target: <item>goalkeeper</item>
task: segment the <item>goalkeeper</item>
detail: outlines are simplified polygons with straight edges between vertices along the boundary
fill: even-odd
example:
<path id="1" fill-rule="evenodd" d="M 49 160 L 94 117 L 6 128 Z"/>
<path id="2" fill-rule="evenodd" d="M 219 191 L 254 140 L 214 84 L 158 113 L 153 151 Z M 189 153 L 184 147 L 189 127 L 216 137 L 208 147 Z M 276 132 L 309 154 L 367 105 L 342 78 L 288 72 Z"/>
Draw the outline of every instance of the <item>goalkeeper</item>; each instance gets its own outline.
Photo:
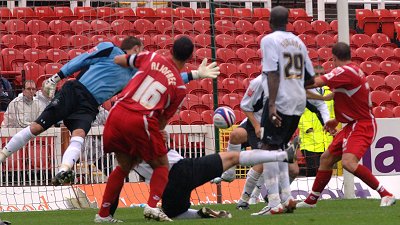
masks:
<path id="1" fill-rule="evenodd" d="M 15 134 L 5 147 L 0 152 L 0 163 L 4 162 L 6 158 L 26 145 L 30 140 L 46 130 L 59 121 L 63 120 L 65 125 L 71 133 L 70 143 L 63 156 L 62 163 L 56 176 L 52 178 L 52 184 L 57 186 L 69 182 L 73 176 L 71 170 L 76 162 L 79 158 L 85 136 L 89 132 L 91 125 L 99 111 L 98 106 L 122 90 L 128 82 L 135 74 L 137 70 L 129 68 L 124 68 L 114 63 L 114 57 L 118 55 L 127 54 L 136 54 L 143 50 L 143 46 L 140 40 L 134 37 L 128 37 L 121 42 L 121 47 L 114 46 L 111 42 L 102 42 L 87 52 L 76 57 L 63 66 L 59 72 L 44 82 L 42 91 L 53 97 L 58 82 L 80 70 L 80 73 L 76 80 L 66 82 L 37 119 L 28 127 Z M 219 74 L 219 67 L 214 63 L 206 66 L 207 61 L 205 58 L 197 71 L 181 74 L 184 81 L 186 83 L 193 79 L 206 78 L 216 78 Z"/>
<path id="2" fill-rule="evenodd" d="M 266 162 L 278 161 L 293 162 L 295 154 L 295 147 L 292 146 L 284 152 L 257 150 L 238 152 L 222 152 L 218 154 L 213 154 L 198 158 L 183 158 L 176 150 L 170 150 L 167 155 L 170 169 L 168 182 L 162 197 L 162 209 L 169 218 L 182 219 L 213 218 L 231 218 L 231 213 L 224 211 L 215 211 L 204 207 L 199 210 L 190 209 L 190 197 L 192 190 L 208 182 L 212 179 L 221 175 L 225 171 L 233 166 L 240 164 L 245 165 L 253 165 Z M 144 177 L 146 181 L 149 181 L 153 172 L 152 168 L 147 163 L 142 163 L 133 169 L 139 174 Z M 113 217 L 118 205 L 118 198 L 110 208 L 110 216 Z M 166 140 L 167 135 L 165 131 L 162 131 Z"/>

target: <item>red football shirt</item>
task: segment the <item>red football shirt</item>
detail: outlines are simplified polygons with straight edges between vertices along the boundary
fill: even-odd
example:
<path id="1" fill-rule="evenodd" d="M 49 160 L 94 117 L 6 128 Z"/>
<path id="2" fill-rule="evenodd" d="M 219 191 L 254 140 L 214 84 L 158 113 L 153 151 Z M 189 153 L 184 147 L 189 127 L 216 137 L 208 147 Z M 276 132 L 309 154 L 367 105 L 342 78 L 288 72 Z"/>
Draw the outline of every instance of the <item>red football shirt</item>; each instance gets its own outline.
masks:
<path id="1" fill-rule="evenodd" d="M 121 107 L 129 110 L 143 113 L 143 115 L 156 116 L 163 114 L 168 119 L 173 116 L 182 102 L 186 94 L 186 88 L 180 74 L 178 69 L 172 59 L 166 58 L 164 56 L 151 52 L 142 52 L 135 56 L 133 63 L 138 70 L 137 72 L 121 93 L 122 99 L 117 104 L 116 108 Z"/>
<path id="2" fill-rule="evenodd" d="M 357 120 L 364 119 L 370 119 L 374 118 L 372 112 L 372 103 L 370 99 L 370 94 L 369 87 L 362 70 L 357 66 L 351 63 L 350 64 L 335 68 L 329 73 L 322 76 L 321 77 L 326 84 L 334 93 L 334 107 L 336 119 L 340 122 L 347 123 Z"/>

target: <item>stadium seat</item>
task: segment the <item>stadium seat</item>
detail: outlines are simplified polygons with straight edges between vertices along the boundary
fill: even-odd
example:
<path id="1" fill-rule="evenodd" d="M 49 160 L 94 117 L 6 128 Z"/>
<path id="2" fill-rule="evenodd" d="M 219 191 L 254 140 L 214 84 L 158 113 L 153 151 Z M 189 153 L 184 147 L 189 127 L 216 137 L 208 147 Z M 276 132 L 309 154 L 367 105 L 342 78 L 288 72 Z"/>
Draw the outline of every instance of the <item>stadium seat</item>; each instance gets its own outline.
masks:
<path id="1" fill-rule="evenodd" d="M 190 125 L 201 125 L 205 124 L 201 118 L 200 114 L 198 112 L 191 110 L 183 110 L 179 112 L 179 115 L 182 121 Z"/>
<path id="2" fill-rule="evenodd" d="M 160 54 L 166 57 L 172 56 L 171 55 L 170 50 L 168 49 L 160 49 L 154 52 L 158 53 L 156 54 Z"/>
<path id="3" fill-rule="evenodd" d="M 74 15 L 70 7 L 54 7 L 54 13 L 56 17 L 57 17 L 61 20 L 69 22 L 74 20 L 78 19 L 78 16 Z"/>
<path id="4" fill-rule="evenodd" d="M 232 93 L 242 93 L 242 94 L 246 91 L 242 83 L 238 79 L 232 78 L 225 78 L 222 82 L 223 88 L 228 90 Z"/>
<path id="5" fill-rule="evenodd" d="M 390 99 L 395 102 L 399 105 L 400 105 L 400 90 L 398 89 L 399 90 L 394 90 L 389 93 Z"/>
<path id="6" fill-rule="evenodd" d="M 133 29 L 138 31 L 142 34 L 153 35 L 161 34 L 157 29 L 156 31 L 154 24 L 148 20 L 146 19 L 137 19 L 133 24 Z"/>
<path id="7" fill-rule="evenodd" d="M 258 18 L 260 20 L 264 20 L 269 21 L 270 15 L 270 10 L 267 8 L 253 8 L 253 17 Z"/>
<path id="8" fill-rule="evenodd" d="M 312 16 L 308 16 L 307 12 L 302 8 L 292 8 L 294 9 L 289 9 L 289 17 L 293 17 L 293 18 L 295 21 L 302 20 L 309 22 L 311 22 L 313 18 Z"/>
<path id="9" fill-rule="evenodd" d="M 206 47 L 210 48 L 211 46 L 211 36 L 207 34 L 199 34 L 195 36 L 194 41 L 195 41 L 194 43 L 197 49 L 198 48 L 208 48 Z"/>
<path id="10" fill-rule="evenodd" d="M 254 37 L 254 38 L 261 34 L 256 30 L 254 29 L 253 24 L 246 20 L 238 20 L 237 22 L 236 20 L 235 26 L 237 29 L 239 31 L 244 34 L 250 35 Z"/>
<path id="11" fill-rule="evenodd" d="M 318 52 L 319 57 L 325 60 L 326 61 L 328 61 L 332 59 L 332 50 L 331 48 L 323 47 L 324 48 L 319 48 L 317 52 Z"/>
<path id="12" fill-rule="evenodd" d="M 69 34 L 69 36 L 75 35 L 75 32 L 72 31 L 69 23 L 66 22 L 62 20 L 54 20 L 50 21 L 48 26 L 50 30 L 51 32 L 52 30 L 55 34 L 59 34 L 61 35 L 65 34 Z"/>
<path id="13" fill-rule="evenodd" d="M 79 16 L 77 17 L 81 20 L 89 21 L 93 20 L 97 18 L 97 13 L 95 9 L 89 6 L 78 6 L 74 8 L 74 15 Z"/>
<path id="14" fill-rule="evenodd" d="M 172 8 L 168 8 L 162 7 L 164 8 L 156 8 L 155 10 L 156 16 L 161 17 L 159 18 L 167 20 L 171 21 L 175 21 L 179 19 L 180 18 L 175 15 L 175 10 Z"/>
<path id="15" fill-rule="evenodd" d="M 159 19 L 161 20 L 156 20 L 154 23 L 154 25 L 155 29 L 161 33 L 162 34 L 164 34 L 166 30 L 171 30 L 173 25 L 171 21 L 163 19 Z"/>
<path id="16" fill-rule="evenodd" d="M 371 57 L 375 56 L 375 54 L 374 50 L 371 49 L 366 47 L 359 47 L 355 52 L 356 56 L 362 58 L 364 60 L 366 60 Z"/>
<path id="17" fill-rule="evenodd" d="M 315 39 L 317 47 L 331 47 L 334 43 L 334 39 L 330 35 L 324 34 L 320 34 L 316 36 Z"/>
<path id="18" fill-rule="evenodd" d="M 44 49 L 48 50 L 47 49 L 51 48 L 48 44 L 48 40 L 43 36 L 39 35 L 35 34 L 37 35 L 29 35 L 25 37 L 25 43 L 29 46 L 33 48 Z"/>
<path id="19" fill-rule="evenodd" d="M 383 91 L 376 91 L 376 90 L 371 92 L 371 100 L 374 107 L 379 106 L 382 102 L 386 101 L 390 101 L 391 100 L 389 94 Z"/>
<path id="20" fill-rule="evenodd" d="M 271 33 L 272 30 L 271 30 L 269 22 L 264 20 L 259 20 L 255 22 L 254 22 L 253 26 L 254 30 L 261 34 L 266 34 Z"/>
<path id="21" fill-rule="evenodd" d="M 211 57 L 211 49 L 209 48 L 200 48 L 196 50 L 194 55 L 195 57 L 195 61 L 196 59 L 199 63 L 200 62 L 205 58 L 210 59 Z"/>
<path id="22" fill-rule="evenodd" d="M 55 32 L 50 30 L 47 23 L 41 20 L 32 20 L 27 23 L 28 32 L 29 31 L 33 34 L 38 34 L 46 37 L 46 38 L 51 35 L 55 34 Z"/>
<path id="23" fill-rule="evenodd" d="M 324 60 L 322 58 L 320 61 L 318 53 L 315 49 L 310 48 L 306 49 L 308 50 L 308 56 L 310 57 L 311 61 L 316 62 L 322 62 L 323 64 Z"/>
<path id="24" fill-rule="evenodd" d="M 93 34 L 94 32 L 91 27 L 90 23 L 86 21 L 82 20 L 72 20 L 70 24 L 71 30 L 75 32 L 78 35 L 84 35 Z"/>
<path id="25" fill-rule="evenodd" d="M 119 18 L 116 14 L 113 8 L 109 7 L 97 7 L 96 10 L 97 18 L 101 20 L 103 20 L 109 23 L 110 23 L 115 20 Z"/>
<path id="26" fill-rule="evenodd" d="M 30 62 L 34 62 L 39 59 L 47 59 L 47 57 L 46 53 L 41 50 L 33 48 L 28 48 L 30 49 L 27 49 L 23 52 L 24 58 Z"/>
<path id="27" fill-rule="evenodd" d="M 240 20 L 245 20 L 249 21 L 254 22 L 259 19 L 255 18 L 253 18 L 251 9 L 245 8 L 233 8 L 233 17 L 238 18 Z"/>
<path id="28" fill-rule="evenodd" d="M 310 23 L 306 21 L 302 20 L 297 20 L 293 22 L 294 30 L 297 34 L 307 34 L 313 37 L 314 37 L 319 33 L 315 31 L 314 31 Z"/>
<path id="29" fill-rule="evenodd" d="M 28 20 L 38 19 L 38 18 L 32 8 L 26 7 L 16 7 L 14 8 L 13 9 L 13 16 L 17 18 L 18 19 L 24 20 L 26 22 L 30 21 Z"/>
<path id="30" fill-rule="evenodd" d="M 170 35 L 175 32 L 176 34 L 176 31 L 180 31 L 180 33 L 185 34 L 191 35 L 195 33 L 197 34 L 197 31 L 195 31 L 193 26 L 192 23 L 189 22 L 184 20 L 178 20 L 174 22 L 173 27 L 169 28 L 171 29 L 171 32 L 167 32 L 165 33 Z"/>
<path id="31" fill-rule="evenodd" d="M 146 50 L 149 50 L 153 51 L 157 50 L 157 46 L 153 44 L 153 41 L 151 36 L 149 35 L 139 34 L 141 35 L 136 35 L 137 38 L 141 40 L 142 43 Z"/>
<path id="32" fill-rule="evenodd" d="M 400 106 L 396 106 L 396 107 L 392 109 L 394 117 L 398 118 L 399 116 L 400 118 Z"/>
<path id="33" fill-rule="evenodd" d="M 28 62 L 23 65 L 23 69 L 24 73 L 23 73 L 25 76 L 25 80 L 31 80 L 36 81 L 39 76 L 45 74 L 45 71 L 43 67 L 33 62 Z"/>
<path id="34" fill-rule="evenodd" d="M 173 38 L 168 35 L 162 34 L 158 34 L 160 35 L 154 35 L 156 36 L 152 37 L 152 43 L 153 43 L 159 46 L 160 48 L 165 49 L 171 49 L 169 48 L 173 46 Z"/>
<path id="35" fill-rule="evenodd" d="M 201 97 L 202 103 L 203 104 L 209 106 L 210 109 L 214 108 L 213 107 L 213 94 L 206 94 Z"/>
<path id="36" fill-rule="evenodd" d="M 12 61 L 16 59 L 24 59 L 23 55 L 24 54 L 19 51 L 15 49 L 10 48 L 6 48 L 1 50 L 1 54 L 3 59 L 3 66 L 5 67 L 0 70 L 11 71 L 12 71 L 11 64 Z"/>
<path id="37" fill-rule="evenodd" d="M 68 54 L 64 51 L 60 49 L 53 49 L 55 48 L 47 50 L 46 54 L 48 59 L 53 61 L 54 62 L 58 62 L 62 63 L 68 60 Z"/>
<path id="38" fill-rule="evenodd" d="M 376 88 L 380 86 L 385 85 L 385 83 L 384 78 L 383 78 L 379 76 L 374 75 L 370 75 L 366 77 L 366 79 L 368 83 L 371 90 L 375 90 Z"/>
<path id="39" fill-rule="evenodd" d="M 74 35 L 70 37 L 69 40 L 70 45 L 75 47 L 76 48 L 80 48 L 86 50 L 88 50 L 93 47 L 90 43 L 90 39 L 86 36 L 80 35 Z"/>
<path id="40" fill-rule="evenodd" d="M 130 21 L 134 21 L 138 18 L 135 13 L 131 7 L 116 7 L 115 9 L 114 7 L 115 15 L 116 16 L 120 19 L 124 19 Z"/>
<path id="41" fill-rule="evenodd" d="M 365 72 L 368 75 L 373 74 L 373 72 L 380 70 L 379 64 L 378 64 L 371 62 L 365 61 L 367 62 L 362 62 L 360 65 L 360 67 L 364 73 Z"/>
<path id="42" fill-rule="evenodd" d="M 376 33 L 371 36 L 371 38 L 372 42 L 378 46 L 381 47 L 391 47 L 392 45 L 392 44 L 388 36 L 384 34 L 378 33 Z"/>
<path id="43" fill-rule="evenodd" d="M 200 114 L 202 112 L 206 110 L 209 110 L 210 108 L 209 106 L 202 103 L 201 97 L 199 97 L 195 95 L 191 94 L 187 94 L 185 101 L 187 103 L 188 109 L 195 111 Z"/>
<path id="44" fill-rule="evenodd" d="M 302 34 L 298 35 L 298 36 L 308 48 L 315 48 L 317 47 L 316 42 L 316 38 L 314 38 L 306 34 Z"/>
<path id="45" fill-rule="evenodd" d="M 4 25 L 7 31 L 12 34 L 18 35 L 22 37 L 32 34 L 28 29 L 26 24 L 24 21 L 17 19 L 13 19 L 5 21 Z"/>
<path id="46" fill-rule="evenodd" d="M 117 46 L 121 46 L 122 41 L 128 36 L 126 35 L 116 35 L 112 37 L 111 40 L 113 44 Z"/>
<path id="47" fill-rule="evenodd" d="M 254 63 L 252 64 L 260 65 L 261 58 L 260 58 L 255 50 L 248 48 L 239 48 L 236 52 L 237 57 L 241 59 L 245 62 Z"/>
<path id="48" fill-rule="evenodd" d="M 236 29 L 235 25 L 232 21 L 223 19 L 224 20 L 218 20 L 215 24 L 215 29 L 223 34 L 236 35 L 242 34 L 241 32 Z"/>
<path id="49" fill-rule="evenodd" d="M 380 66 L 381 70 L 385 71 L 386 72 L 389 74 L 391 74 L 391 73 L 399 70 L 399 65 L 390 61 L 384 61 L 380 63 Z"/>
<path id="50" fill-rule="evenodd" d="M 120 34 L 125 34 L 127 35 L 128 33 L 133 34 L 140 34 L 140 32 L 138 31 L 135 32 L 135 26 L 129 21 L 125 19 L 117 19 L 111 23 L 111 27 L 116 33 L 122 35 Z"/>
<path id="51" fill-rule="evenodd" d="M 24 39 L 17 35 L 12 34 L 8 34 L 1 37 L 1 43 L 5 45 L 7 47 L 12 48 L 16 45 L 23 45 L 25 44 Z"/>
<path id="52" fill-rule="evenodd" d="M 394 30 L 395 32 L 394 23 L 396 18 L 392 15 L 388 9 L 374 9 L 373 11 L 374 15 L 378 16 L 379 18 L 380 28 L 382 32 L 392 39 L 394 38 Z"/>
<path id="53" fill-rule="evenodd" d="M 249 87 L 250 83 L 254 78 L 250 78 L 252 77 L 248 78 L 247 78 L 243 80 L 243 84 L 246 89 Z"/>
<path id="54" fill-rule="evenodd" d="M 234 17 L 233 12 L 231 8 L 215 8 L 215 16 L 216 20 L 229 20 L 235 22 L 239 19 L 236 17 Z"/>
<path id="55" fill-rule="evenodd" d="M 51 46 L 53 48 L 58 48 L 62 49 L 69 48 L 70 46 L 68 38 L 61 35 L 51 35 L 48 39 L 49 46 Z"/>
<path id="56" fill-rule="evenodd" d="M 393 90 L 398 89 L 396 90 L 400 90 L 400 76 L 396 75 L 388 75 L 384 80 L 386 85 L 391 86 Z"/>
<path id="57" fill-rule="evenodd" d="M 0 7 L 0 21 L 5 21 L 9 20 L 17 18 L 16 17 L 12 15 L 12 13 L 10 9 L 6 7 Z"/>
<path id="58" fill-rule="evenodd" d="M 200 82 L 201 88 L 208 91 L 209 93 L 213 93 L 213 80 L 211 79 L 202 79 Z M 218 80 L 217 81 L 217 88 L 221 87 L 222 89 L 222 81 Z"/>
<path id="59" fill-rule="evenodd" d="M 378 47 L 378 46 L 372 43 L 371 37 L 365 34 L 356 34 L 352 36 L 351 37 L 350 43 L 353 44 L 354 44 L 359 47 L 366 47 L 371 46 Z"/>
<path id="60" fill-rule="evenodd" d="M 200 19 L 201 18 L 195 15 L 195 11 L 191 8 L 185 7 L 177 7 L 175 10 L 175 14 L 179 19 L 183 19 L 191 21 L 196 21 Z"/>
<path id="61" fill-rule="evenodd" d="M 202 121 L 206 123 L 204 124 L 213 124 L 213 120 L 214 112 L 213 110 L 206 110 L 202 112 L 201 115 Z"/>
<path id="62" fill-rule="evenodd" d="M 140 18 L 141 19 L 145 19 L 152 22 L 152 23 L 158 19 L 161 19 L 161 17 L 157 16 L 154 10 L 151 8 L 137 7 L 135 13 L 136 11 L 136 16 Z"/>
<path id="63" fill-rule="evenodd" d="M 95 19 L 96 20 L 92 20 L 91 24 L 90 22 L 91 28 L 91 29 L 99 34 L 104 35 L 105 35 L 110 38 L 115 35 L 117 34 L 117 32 L 113 30 L 112 31 L 111 25 L 107 22 L 103 20 Z"/>
<path id="64" fill-rule="evenodd" d="M 221 105 L 229 106 L 230 107 L 235 110 L 236 109 L 240 110 L 240 104 L 242 97 L 242 96 L 236 93 L 229 93 L 231 94 L 226 94 L 222 97 L 221 101 Z"/>
<path id="65" fill-rule="evenodd" d="M 103 35 L 95 35 L 91 37 L 90 40 L 91 45 L 95 46 L 101 42 L 109 42 L 111 41 L 107 36 Z"/>
<path id="66" fill-rule="evenodd" d="M 333 62 L 334 61 L 326 61 L 328 62 L 324 62 L 322 65 L 322 66 L 324 69 L 325 73 L 329 73 L 330 72 L 336 67 Z"/>
<path id="67" fill-rule="evenodd" d="M 393 50 L 388 48 L 380 47 L 375 49 L 375 54 L 385 60 L 390 57 L 393 57 L 394 55 Z"/>
<path id="68" fill-rule="evenodd" d="M 259 67 L 254 64 L 250 63 L 243 63 L 239 65 L 238 68 L 240 72 L 247 74 L 247 77 L 244 77 L 244 79 L 251 76 L 257 76 L 261 74 Z"/>
<path id="69" fill-rule="evenodd" d="M 242 111 L 238 110 L 234 110 L 234 112 L 236 119 L 235 124 L 240 124 L 243 120 L 247 118 L 247 117 Z"/>
<path id="70" fill-rule="evenodd" d="M 206 20 L 198 20 L 193 23 L 193 29 L 200 33 L 203 33 L 210 34 L 210 22 Z"/>
<path id="71" fill-rule="evenodd" d="M 250 48 L 254 50 L 256 50 L 260 49 L 260 45 L 259 45 L 254 37 L 254 36 L 247 34 L 241 34 L 235 37 L 235 41 L 236 43 L 248 48 Z"/>
<path id="72" fill-rule="evenodd" d="M 242 48 L 243 46 L 235 42 L 235 38 L 233 36 L 225 34 L 220 34 L 215 37 L 215 42 L 217 46 L 218 47 L 225 48 L 229 48 L 235 51 L 239 48 Z"/>
<path id="73" fill-rule="evenodd" d="M 224 78 L 228 78 L 229 76 L 233 74 L 238 73 L 240 72 L 236 65 L 231 63 L 221 63 L 220 65 L 219 63 L 220 71 L 220 76 Z"/>
<path id="74" fill-rule="evenodd" d="M 390 118 L 394 117 L 392 109 L 390 109 L 386 107 L 380 106 L 378 106 L 373 108 L 373 113 L 376 118 Z"/>
<path id="75" fill-rule="evenodd" d="M 324 21 L 318 20 L 314 20 L 316 21 L 311 22 L 311 26 L 313 30 L 319 33 L 319 34 L 328 33 L 332 32 L 332 30 L 329 24 L 330 23 L 328 23 Z"/>
<path id="76" fill-rule="evenodd" d="M 49 63 L 45 65 L 44 70 L 45 74 L 53 74 L 58 73 L 63 65 L 59 63 Z"/>
<path id="77" fill-rule="evenodd" d="M 372 11 L 368 9 L 356 9 L 356 13 L 357 27 L 360 29 L 364 31 L 364 33 L 370 36 L 375 33 L 377 33 L 379 26 L 379 17 L 375 15 L 374 15 Z"/>
<path id="78" fill-rule="evenodd" d="M 195 11 L 195 13 L 196 17 L 200 18 L 202 20 L 209 20 L 210 18 L 210 10 L 207 8 L 197 8 Z"/>

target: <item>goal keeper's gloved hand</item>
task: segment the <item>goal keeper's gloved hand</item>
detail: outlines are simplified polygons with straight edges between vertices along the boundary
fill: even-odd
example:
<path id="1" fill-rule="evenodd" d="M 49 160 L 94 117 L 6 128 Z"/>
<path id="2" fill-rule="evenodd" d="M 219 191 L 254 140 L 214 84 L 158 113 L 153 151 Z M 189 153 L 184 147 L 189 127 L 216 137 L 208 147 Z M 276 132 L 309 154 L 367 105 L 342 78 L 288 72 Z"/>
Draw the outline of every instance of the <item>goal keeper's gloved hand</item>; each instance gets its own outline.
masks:
<path id="1" fill-rule="evenodd" d="M 193 70 L 191 71 L 193 79 L 196 80 L 196 79 L 211 78 L 217 78 L 220 74 L 220 68 L 218 67 L 216 62 L 212 62 L 211 64 L 207 65 L 207 58 L 205 58 L 199 66 L 197 70 Z"/>
<path id="2" fill-rule="evenodd" d="M 61 80 L 61 79 L 58 74 L 56 74 L 51 77 L 43 82 L 42 91 L 42 92 L 46 93 L 49 97 L 49 98 L 53 98 L 55 93 L 57 83 Z"/>

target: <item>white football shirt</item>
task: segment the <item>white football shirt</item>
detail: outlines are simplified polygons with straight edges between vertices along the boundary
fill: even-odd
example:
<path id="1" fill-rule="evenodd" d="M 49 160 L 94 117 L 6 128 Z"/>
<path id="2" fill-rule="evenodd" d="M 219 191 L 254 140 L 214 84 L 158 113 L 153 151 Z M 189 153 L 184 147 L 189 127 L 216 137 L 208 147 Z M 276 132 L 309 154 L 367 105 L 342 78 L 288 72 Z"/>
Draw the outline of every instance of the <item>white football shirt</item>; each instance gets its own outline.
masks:
<path id="1" fill-rule="evenodd" d="M 250 112 L 254 112 L 254 116 L 257 121 L 261 123 L 261 119 L 263 111 L 263 107 L 268 97 L 268 91 L 264 91 L 264 87 L 268 88 L 267 83 L 264 84 L 262 83 L 267 81 L 262 79 L 262 75 L 259 75 L 254 79 L 250 82 L 249 86 L 246 91 L 241 102 L 240 106 L 242 110 L 243 111 Z"/>
<path id="2" fill-rule="evenodd" d="M 306 104 L 306 95 L 304 85 L 305 76 L 314 76 L 314 71 L 312 63 L 308 55 L 307 49 L 303 42 L 297 36 L 290 32 L 280 31 L 276 31 L 263 37 L 261 41 L 262 63 L 262 68 L 263 74 L 274 71 L 278 71 L 280 75 L 280 82 L 276 100 L 276 106 L 278 111 L 286 115 L 294 115 L 301 116 L 304 111 Z"/>

